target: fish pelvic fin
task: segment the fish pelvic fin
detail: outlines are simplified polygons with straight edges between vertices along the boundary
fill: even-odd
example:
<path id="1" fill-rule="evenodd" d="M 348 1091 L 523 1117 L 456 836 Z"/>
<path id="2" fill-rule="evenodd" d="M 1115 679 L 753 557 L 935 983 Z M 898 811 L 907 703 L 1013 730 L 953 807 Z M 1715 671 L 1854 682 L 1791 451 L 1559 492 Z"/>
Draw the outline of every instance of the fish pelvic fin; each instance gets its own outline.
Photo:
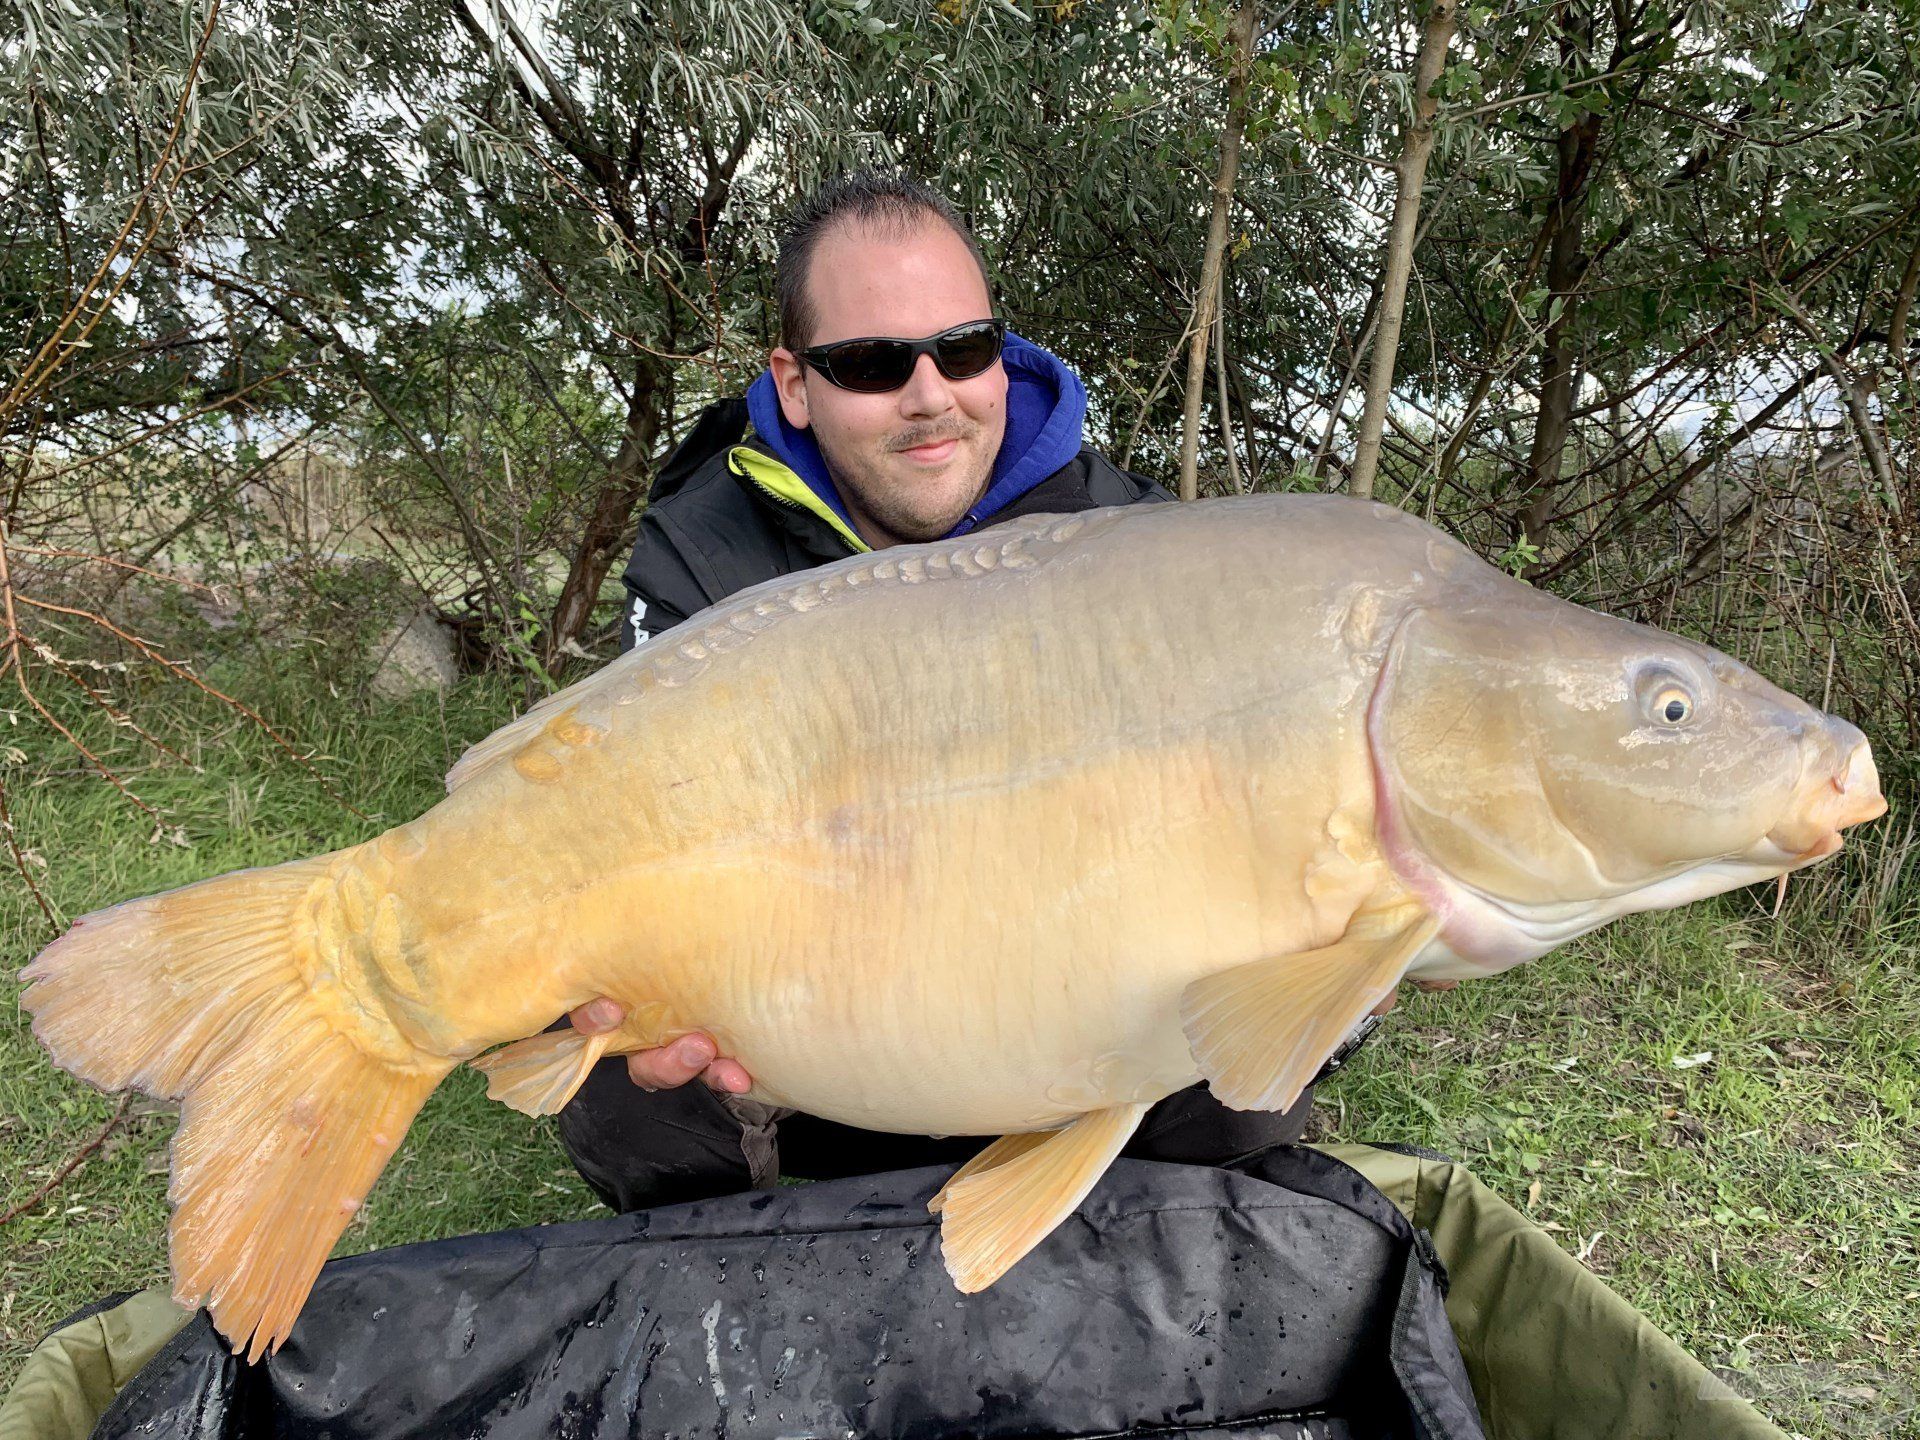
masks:
<path id="1" fill-rule="evenodd" d="M 1004 1136 L 961 1168 L 929 1205 L 941 1215 L 941 1241 L 944 1264 L 961 1293 L 972 1293 L 989 1287 L 1047 1236 L 1084 1199 L 1129 1139 L 1149 1107 L 1144 1104 L 1123 1104 L 1083 1115 L 1064 1128 L 1034 1136 Z"/>
<path id="2" fill-rule="evenodd" d="M 938 1215 L 943 1209 L 947 1195 L 959 1182 L 1010 1161 L 1045 1143 L 1058 1133 L 1058 1129 L 1009 1134 L 995 1140 L 961 1165 L 928 1203 L 928 1212 Z"/>
<path id="3" fill-rule="evenodd" d="M 1344 1038 L 1397 984 L 1425 944 L 1438 932 L 1438 921 L 1417 907 L 1405 904 L 1381 911 L 1362 913 L 1341 940 L 1328 947 L 1258 960 L 1194 982 L 1181 994 L 1181 1023 L 1195 1061 L 1216 1099 L 1238 1110 L 1284 1110 L 1290 1107 Z"/>
<path id="4" fill-rule="evenodd" d="M 323 1263 L 428 1095 L 454 1063 L 421 1054 L 374 1053 L 346 1015 L 314 990 L 300 960 L 312 895 L 329 881 L 337 856 L 327 856 L 220 877 L 85 916 L 25 969 L 22 1004 L 56 1065 L 106 1090 L 134 1088 L 181 1101 L 181 1124 L 171 1144 L 170 1243 L 176 1301 L 190 1307 L 206 1303 L 215 1327 L 252 1360 L 284 1341 Z"/>
<path id="5" fill-rule="evenodd" d="M 488 1075 L 487 1096 L 529 1116 L 555 1115 L 570 1101 L 615 1037 L 610 1032 L 590 1036 L 570 1027 L 563 1030 L 543 1033 L 508 1044 L 470 1062 L 471 1067 Z"/>

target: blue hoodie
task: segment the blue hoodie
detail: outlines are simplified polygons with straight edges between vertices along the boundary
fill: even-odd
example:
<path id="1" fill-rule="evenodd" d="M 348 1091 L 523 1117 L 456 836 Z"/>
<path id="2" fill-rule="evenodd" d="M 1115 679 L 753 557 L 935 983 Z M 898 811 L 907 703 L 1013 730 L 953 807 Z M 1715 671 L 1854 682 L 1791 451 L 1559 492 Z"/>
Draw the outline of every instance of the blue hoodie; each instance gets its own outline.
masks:
<path id="1" fill-rule="evenodd" d="M 986 494 L 949 533 L 963 536 L 1071 461 L 1081 449 L 1087 395 L 1081 379 L 1055 355 L 1008 330 L 1002 358 L 1008 378 L 1005 432 Z M 753 381 L 746 399 L 755 436 L 785 464 L 853 530 L 853 524 L 811 431 L 793 428 L 781 412 L 770 368 Z"/>

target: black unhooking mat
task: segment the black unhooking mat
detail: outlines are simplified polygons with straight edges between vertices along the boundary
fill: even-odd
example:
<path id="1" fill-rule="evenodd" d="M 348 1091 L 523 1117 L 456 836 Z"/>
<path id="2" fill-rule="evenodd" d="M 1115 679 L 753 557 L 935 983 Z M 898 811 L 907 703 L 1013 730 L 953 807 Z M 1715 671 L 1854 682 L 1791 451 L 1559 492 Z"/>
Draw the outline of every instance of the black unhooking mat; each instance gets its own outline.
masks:
<path id="1" fill-rule="evenodd" d="M 1207 1440 L 1234 1432 L 1310 1440 L 1482 1440 L 1472 1392 L 1442 1306 L 1444 1278 L 1425 1237 L 1358 1173 L 1316 1151 L 1281 1146 L 1220 1168 L 1119 1161 L 1069 1219 L 990 1290 L 964 1297 L 945 1274 L 927 1201 L 950 1171 L 934 1167 L 736 1196 L 630 1215 L 399 1248 L 329 1263 L 285 1347 L 255 1367 L 232 1358 L 202 1313 L 168 1344 L 116 1399 L 93 1433 L 98 1440 L 396 1440 L 406 1437 L 646 1437 L 650 1440 L 825 1440 L 1177 1434 Z"/>

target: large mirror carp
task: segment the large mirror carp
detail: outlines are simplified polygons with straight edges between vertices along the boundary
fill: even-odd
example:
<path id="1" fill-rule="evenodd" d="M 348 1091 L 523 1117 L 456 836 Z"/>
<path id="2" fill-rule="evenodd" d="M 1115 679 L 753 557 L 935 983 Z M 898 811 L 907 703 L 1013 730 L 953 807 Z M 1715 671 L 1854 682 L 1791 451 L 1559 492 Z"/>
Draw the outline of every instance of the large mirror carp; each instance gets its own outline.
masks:
<path id="1" fill-rule="evenodd" d="M 478 743 L 450 773 L 448 797 L 419 818 L 339 853 L 225 876 L 87 915 L 28 966 L 24 1003 L 55 1062 L 96 1085 L 180 1099 L 170 1192 L 176 1293 L 253 1356 L 285 1339 L 321 1264 L 435 1085 L 462 1062 L 488 1069 L 495 1097 L 535 1114 L 558 1110 L 597 1059 L 705 1028 L 755 1079 L 754 1098 L 860 1127 L 999 1137 L 937 1196 L 945 1263 L 962 1290 L 988 1286 L 1074 1209 L 1153 1102 L 1203 1077 L 1230 1107 L 1286 1108 L 1354 1024 L 1402 979 L 1490 976 L 1631 911 L 1669 907 L 1814 864 L 1885 807 L 1865 737 L 1707 647 L 1558 600 L 1501 573 L 1431 526 L 1392 509 L 1332 496 L 1263 496 L 1024 519 L 979 534 L 858 556 L 742 593 L 645 644 Z M 601 994 L 631 1010 L 614 1034 L 541 1033 L 558 1015 Z"/>

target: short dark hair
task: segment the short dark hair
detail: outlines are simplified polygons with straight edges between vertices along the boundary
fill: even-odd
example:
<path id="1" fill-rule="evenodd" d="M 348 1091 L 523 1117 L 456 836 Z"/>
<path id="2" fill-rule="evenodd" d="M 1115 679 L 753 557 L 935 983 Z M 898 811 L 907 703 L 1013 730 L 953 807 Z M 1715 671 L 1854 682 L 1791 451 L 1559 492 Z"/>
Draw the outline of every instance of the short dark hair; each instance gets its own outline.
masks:
<path id="1" fill-rule="evenodd" d="M 979 268 L 990 297 L 992 288 L 982 250 L 962 219 L 946 199 L 907 172 L 866 167 L 834 178 L 819 188 L 790 213 L 780 236 L 775 271 L 775 288 L 783 345 L 796 350 L 810 345 L 819 319 L 806 287 L 814 251 L 825 234 L 841 223 L 855 222 L 901 239 L 931 218 L 947 225 L 963 240 Z"/>

